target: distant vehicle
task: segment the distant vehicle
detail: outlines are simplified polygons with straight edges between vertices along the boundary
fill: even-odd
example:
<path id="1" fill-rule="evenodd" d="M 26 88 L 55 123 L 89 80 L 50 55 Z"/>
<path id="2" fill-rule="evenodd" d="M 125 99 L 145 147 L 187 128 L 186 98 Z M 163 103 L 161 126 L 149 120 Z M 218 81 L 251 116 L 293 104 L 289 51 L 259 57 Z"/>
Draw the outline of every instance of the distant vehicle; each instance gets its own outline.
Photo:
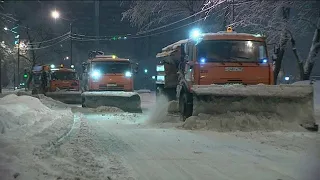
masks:
<path id="1" fill-rule="evenodd" d="M 51 74 L 50 83 L 50 91 L 53 92 L 61 90 L 74 91 L 79 91 L 80 89 L 80 84 L 78 76 L 76 71 L 73 69 L 61 67 L 59 68 L 55 68 L 51 69 L 51 71 L 50 76 Z"/>
<path id="2" fill-rule="evenodd" d="M 36 65 L 32 71 L 32 94 L 43 94 L 54 99 L 67 103 L 80 103 L 81 101 L 80 84 L 78 77 L 74 69 L 64 68 L 64 66 L 60 64 L 60 68 L 57 68 L 53 65 Z"/>

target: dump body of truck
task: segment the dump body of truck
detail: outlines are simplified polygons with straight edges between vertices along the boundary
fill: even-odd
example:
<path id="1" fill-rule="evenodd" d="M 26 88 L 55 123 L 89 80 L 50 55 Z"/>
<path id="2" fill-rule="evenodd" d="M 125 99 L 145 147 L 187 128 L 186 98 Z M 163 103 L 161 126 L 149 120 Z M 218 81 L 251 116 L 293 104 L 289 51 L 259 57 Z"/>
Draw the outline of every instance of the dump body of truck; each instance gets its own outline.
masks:
<path id="1" fill-rule="evenodd" d="M 119 58 L 113 55 L 97 55 L 87 61 L 84 66 L 83 79 L 83 84 L 82 103 L 83 107 L 91 107 L 108 106 L 112 106 L 117 107 L 126 111 L 137 112 L 141 112 L 141 105 L 140 96 L 136 93 L 134 93 L 133 82 L 133 71 L 132 64 L 129 59 Z"/>
<path id="2" fill-rule="evenodd" d="M 198 115 L 199 113 L 216 114 L 231 112 L 258 113 L 275 114 L 289 121 L 294 121 L 307 126 L 313 126 L 315 122 L 313 116 L 313 89 L 311 85 L 300 86 L 288 85 L 274 85 L 273 68 L 273 63 L 268 56 L 265 38 L 258 35 L 232 32 L 229 28 L 229 32 L 210 33 L 202 34 L 196 39 L 185 39 L 172 44 L 162 49 L 162 52 L 158 53 L 157 57 L 164 69 L 163 84 L 157 84 L 157 89 L 160 89 L 162 93 L 172 100 L 172 90 L 176 94 L 176 98 L 179 102 L 179 111 L 183 120 L 193 115 Z M 291 107 L 290 114 L 286 109 L 286 107 Z"/>

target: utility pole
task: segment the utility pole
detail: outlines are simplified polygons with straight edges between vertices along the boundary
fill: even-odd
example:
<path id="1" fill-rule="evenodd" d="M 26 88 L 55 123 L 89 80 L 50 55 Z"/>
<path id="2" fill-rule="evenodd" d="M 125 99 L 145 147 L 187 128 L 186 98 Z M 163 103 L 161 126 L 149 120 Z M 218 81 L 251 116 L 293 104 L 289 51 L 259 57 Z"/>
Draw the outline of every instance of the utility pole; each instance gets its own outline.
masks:
<path id="1" fill-rule="evenodd" d="M 71 22 L 70 25 L 70 66 L 73 65 L 73 58 L 72 54 L 74 53 L 72 53 L 73 49 L 72 34 L 72 28 L 73 30 L 72 25 L 73 22 Z"/>
<path id="2" fill-rule="evenodd" d="M 95 0 L 95 35 L 97 36 L 97 40 L 95 41 L 95 45 L 98 50 L 99 47 L 99 39 L 98 41 L 99 35 L 99 0 Z"/>
<path id="3" fill-rule="evenodd" d="M 18 85 L 20 85 L 20 35 L 19 34 L 15 37 L 18 37 L 18 48 L 17 55 L 17 59 L 18 63 L 17 61 L 17 67 L 18 81 Z"/>

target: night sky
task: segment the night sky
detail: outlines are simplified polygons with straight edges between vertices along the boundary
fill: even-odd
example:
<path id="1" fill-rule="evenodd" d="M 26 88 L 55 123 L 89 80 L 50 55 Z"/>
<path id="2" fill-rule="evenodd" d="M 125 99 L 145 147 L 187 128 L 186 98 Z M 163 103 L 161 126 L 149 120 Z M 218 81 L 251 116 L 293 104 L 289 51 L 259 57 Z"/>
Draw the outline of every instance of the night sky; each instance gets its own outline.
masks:
<path id="1" fill-rule="evenodd" d="M 32 30 L 40 26 L 46 26 L 50 29 L 50 33 L 53 38 L 66 33 L 70 30 L 70 20 L 76 19 L 73 24 L 73 32 L 79 35 L 96 36 L 95 27 L 95 6 L 94 1 L 21 1 L 19 2 L 13 1 L 4 2 L 4 12 L 11 14 L 15 17 L 20 20 L 22 25 L 27 26 Z M 193 26 L 193 25 L 158 35 L 148 37 L 133 39 L 110 41 L 99 41 L 98 48 L 94 41 L 85 41 L 73 40 L 73 61 L 79 71 L 81 69 L 80 64 L 87 59 L 88 51 L 93 50 L 100 50 L 105 52 L 105 54 L 115 54 L 120 57 L 129 58 L 140 63 L 140 70 L 137 76 L 138 80 L 146 77 L 143 71 L 146 67 L 149 71 L 148 78 L 155 74 L 156 58 L 155 60 L 156 53 L 161 51 L 161 48 L 165 46 L 181 39 L 187 38 L 188 32 Z M 129 2 L 123 3 L 119 1 L 100 1 L 99 12 L 99 36 L 114 36 L 130 34 L 135 35 L 138 28 L 130 26 L 130 23 L 126 20 L 121 21 L 122 13 L 129 8 Z M 59 53 L 53 53 L 49 56 L 45 56 L 41 58 L 41 62 L 50 64 L 55 63 L 69 63 L 62 59 L 67 56 L 70 56 L 70 40 L 66 40 L 49 49 L 58 49 Z M 308 52 L 313 33 L 311 30 L 298 38 L 297 45 L 302 56 L 305 57 Z M 289 45 L 284 60 L 285 70 L 289 73 L 296 73 L 296 67 L 291 66 L 293 56 Z M 205 29 L 212 31 L 216 30 L 213 20 L 209 19 L 204 24 Z M 62 18 L 55 20 L 49 15 L 54 10 L 60 11 Z M 313 73 L 315 75 L 320 74 L 320 71 L 316 63 Z M 21 39 L 26 38 L 23 28 L 21 28 Z M 6 26 L 13 27 L 15 22 L 8 22 Z M 6 34 L 4 38 L 11 39 L 10 34 Z M 144 85 L 138 84 L 139 88 Z M 236 31 L 241 32 L 241 28 Z"/>

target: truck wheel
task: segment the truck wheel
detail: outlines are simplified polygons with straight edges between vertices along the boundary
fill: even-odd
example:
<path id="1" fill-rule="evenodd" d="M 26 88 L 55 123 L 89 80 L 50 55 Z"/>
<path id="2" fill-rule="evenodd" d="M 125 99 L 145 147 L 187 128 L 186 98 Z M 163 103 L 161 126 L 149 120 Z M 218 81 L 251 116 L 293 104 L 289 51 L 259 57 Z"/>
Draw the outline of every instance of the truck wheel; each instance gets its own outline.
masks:
<path id="1" fill-rule="evenodd" d="M 193 108 L 192 106 L 190 94 L 189 96 L 188 93 L 184 93 L 180 95 L 179 100 L 179 105 L 180 117 L 182 121 L 185 121 L 188 117 L 192 116 L 192 112 Z"/>
<path id="2" fill-rule="evenodd" d="M 85 99 L 86 98 L 82 97 L 82 107 L 85 108 L 86 107 L 85 103 Z"/>

